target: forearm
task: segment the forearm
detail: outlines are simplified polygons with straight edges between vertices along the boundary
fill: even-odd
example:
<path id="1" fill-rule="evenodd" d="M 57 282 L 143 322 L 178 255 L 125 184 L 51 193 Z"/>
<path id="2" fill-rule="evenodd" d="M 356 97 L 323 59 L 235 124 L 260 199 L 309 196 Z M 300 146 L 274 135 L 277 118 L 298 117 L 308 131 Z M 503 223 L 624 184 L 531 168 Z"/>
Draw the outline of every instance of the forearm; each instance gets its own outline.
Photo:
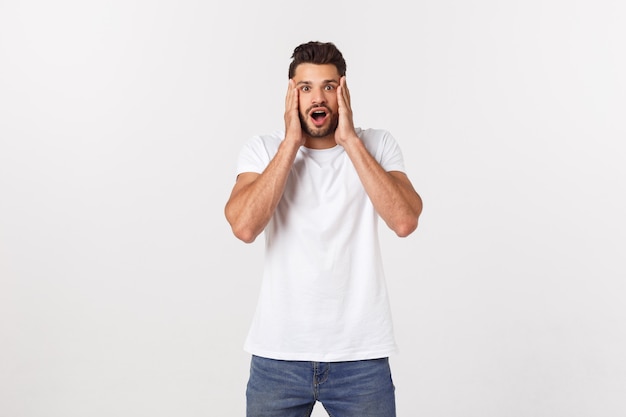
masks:
<path id="1" fill-rule="evenodd" d="M 407 176 L 399 172 L 386 172 L 376 160 L 370 154 L 361 140 L 356 137 L 352 140 L 348 141 L 343 145 L 353 164 L 367 193 L 377 212 L 386 223 L 398 236 L 405 237 L 412 233 L 417 227 L 419 216 L 422 210 L 422 202 L 420 197 L 414 189 Z"/>
<path id="2" fill-rule="evenodd" d="M 264 229 L 270 220 L 282 196 L 289 173 L 299 147 L 300 146 L 294 143 L 283 141 L 280 146 L 278 151 L 261 175 L 257 175 L 251 180 L 247 177 L 241 177 L 235 186 L 225 208 L 225 215 L 236 237 L 247 243 L 252 243 Z"/>

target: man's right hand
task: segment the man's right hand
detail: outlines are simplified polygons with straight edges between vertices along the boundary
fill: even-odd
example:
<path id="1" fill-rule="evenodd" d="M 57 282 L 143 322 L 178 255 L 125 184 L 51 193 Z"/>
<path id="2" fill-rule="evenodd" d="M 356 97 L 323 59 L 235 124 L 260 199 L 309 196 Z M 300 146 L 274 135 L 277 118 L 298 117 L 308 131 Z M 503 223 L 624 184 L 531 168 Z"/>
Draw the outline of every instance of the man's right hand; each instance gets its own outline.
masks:
<path id="1" fill-rule="evenodd" d="M 304 145 L 305 139 L 302 129 L 299 113 L 299 92 L 292 78 L 291 80 L 290 78 L 285 101 L 285 112 L 284 116 L 285 124 L 285 140 L 297 142 L 296 143 L 300 146 Z"/>

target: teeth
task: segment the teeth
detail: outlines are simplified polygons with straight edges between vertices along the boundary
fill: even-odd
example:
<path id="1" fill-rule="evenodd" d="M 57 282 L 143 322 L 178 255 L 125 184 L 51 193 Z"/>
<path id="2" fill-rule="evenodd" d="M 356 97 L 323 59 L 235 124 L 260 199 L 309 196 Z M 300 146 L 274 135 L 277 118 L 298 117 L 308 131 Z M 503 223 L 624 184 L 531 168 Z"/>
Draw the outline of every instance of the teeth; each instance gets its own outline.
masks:
<path id="1" fill-rule="evenodd" d="M 316 120 L 319 120 L 325 117 L 326 113 L 325 111 L 314 111 L 311 115 L 312 118 Z"/>

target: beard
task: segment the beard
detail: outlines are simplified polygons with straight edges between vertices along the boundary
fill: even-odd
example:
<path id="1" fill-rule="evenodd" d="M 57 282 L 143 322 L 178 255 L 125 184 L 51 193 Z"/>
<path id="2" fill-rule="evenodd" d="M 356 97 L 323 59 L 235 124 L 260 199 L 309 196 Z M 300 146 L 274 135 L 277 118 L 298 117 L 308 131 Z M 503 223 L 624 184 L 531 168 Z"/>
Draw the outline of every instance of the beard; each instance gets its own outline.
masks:
<path id="1" fill-rule="evenodd" d="M 336 131 L 338 124 L 338 117 L 334 112 L 333 114 L 328 108 L 327 110 L 330 115 L 330 124 L 326 126 L 318 127 L 314 125 L 309 123 L 308 112 L 303 114 L 301 111 L 299 115 L 302 128 L 305 134 L 312 138 L 322 138 L 334 133 Z"/>

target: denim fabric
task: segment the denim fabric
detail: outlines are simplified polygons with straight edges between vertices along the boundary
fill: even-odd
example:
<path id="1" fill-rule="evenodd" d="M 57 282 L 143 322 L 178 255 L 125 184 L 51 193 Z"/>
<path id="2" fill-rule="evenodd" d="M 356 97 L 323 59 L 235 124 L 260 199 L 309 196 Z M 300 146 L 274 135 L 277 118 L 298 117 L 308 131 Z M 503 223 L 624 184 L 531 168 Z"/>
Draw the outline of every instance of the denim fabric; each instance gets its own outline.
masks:
<path id="1" fill-rule="evenodd" d="M 282 361 L 253 356 L 251 362 L 250 375 L 247 387 L 247 417 L 309 417 L 317 400 L 320 402 L 331 417 L 395 417 L 395 390 L 391 376 L 388 358 L 358 361 L 334 362 Z"/>

